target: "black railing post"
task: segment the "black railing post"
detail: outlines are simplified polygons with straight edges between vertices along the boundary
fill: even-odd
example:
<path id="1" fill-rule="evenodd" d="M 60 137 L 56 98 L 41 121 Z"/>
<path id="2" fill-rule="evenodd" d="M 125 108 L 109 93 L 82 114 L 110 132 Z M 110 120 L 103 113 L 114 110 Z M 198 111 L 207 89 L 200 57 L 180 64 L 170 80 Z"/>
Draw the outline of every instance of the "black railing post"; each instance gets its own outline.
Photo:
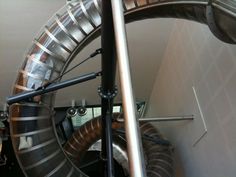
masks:
<path id="1" fill-rule="evenodd" d="M 102 149 L 101 156 L 104 161 L 104 172 L 106 177 L 113 177 L 114 175 L 113 155 L 112 142 L 112 119 L 113 103 L 113 99 L 116 93 L 115 84 L 116 64 L 115 51 L 115 47 L 113 21 L 112 15 L 111 0 L 102 0 L 102 18 L 101 33 L 102 57 L 102 79 L 101 88 L 98 90 L 102 98 L 101 102 L 102 106 Z"/>

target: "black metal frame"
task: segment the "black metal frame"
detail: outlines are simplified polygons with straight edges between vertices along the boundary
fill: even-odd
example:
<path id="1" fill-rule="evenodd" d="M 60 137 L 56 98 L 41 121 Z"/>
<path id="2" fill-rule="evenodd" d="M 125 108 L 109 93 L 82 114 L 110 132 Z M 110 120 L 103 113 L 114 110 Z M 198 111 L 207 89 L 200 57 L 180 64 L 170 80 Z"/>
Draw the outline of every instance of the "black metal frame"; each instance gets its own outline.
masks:
<path id="1" fill-rule="evenodd" d="M 114 33 L 112 13 L 111 0 L 102 0 L 102 13 L 101 36 L 101 44 L 103 50 L 102 55 L 102 83 L 100 91 L 100 94 L 102 98 L 101 102 L 102 112 L 102 148 L 101 157 L 104 162 L 104 172 L 106 177 L 113 177 L 114 175 L 113 153 L 112 144 L 112 123 L 113 103 L 113 99 L 115 95 L 116 91 L 115 84 L 116 64 L 115 51 L 115 44 Z"/>

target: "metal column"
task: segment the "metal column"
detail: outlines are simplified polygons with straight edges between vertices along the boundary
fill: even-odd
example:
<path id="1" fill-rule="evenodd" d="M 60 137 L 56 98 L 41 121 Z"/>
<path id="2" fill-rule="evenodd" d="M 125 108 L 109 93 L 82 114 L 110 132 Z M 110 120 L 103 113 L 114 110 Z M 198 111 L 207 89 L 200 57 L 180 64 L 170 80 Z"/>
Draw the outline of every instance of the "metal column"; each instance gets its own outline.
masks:
<path id="1" fill-rule="evenodd" d="M 114 175 L 113 155 L 112 142 L 112 123 L 113 99 L 116 93 L 115 86 L 116 61 L 115 56 L 115 51 L 114 32 L 112 15 L 111 0 L 102 0 L 102 18 L 101 33 L 102 51 L 103 49 L 102 56 L 102 84 L 100 90 L 99 88 L 99 93 L 102 98 L 102 149 L 101 156 L 104 163 L 104 176 L 109 177 L 113 177 Z"/>
<path id="2" fill-rule="evenodd" d="M 131 79 L 130 71 L 129 60 L 127 45 L 126 33 L 124 19 L 123 8 L 121 0 L 112 0 L 112 9 L 114 25 L 115 37 L 117 54 L 118 58 L 118 64 L 120 76 L 122 93 L 122 97 L 125 119 L 125 126 L 128 152 L 130 171 L 130 177 L 145 177 L 146 175 L 143 152 L 142 148 L 138 122 L 136 118 L 136 107 L 135 100 L 133 94 Z"/>

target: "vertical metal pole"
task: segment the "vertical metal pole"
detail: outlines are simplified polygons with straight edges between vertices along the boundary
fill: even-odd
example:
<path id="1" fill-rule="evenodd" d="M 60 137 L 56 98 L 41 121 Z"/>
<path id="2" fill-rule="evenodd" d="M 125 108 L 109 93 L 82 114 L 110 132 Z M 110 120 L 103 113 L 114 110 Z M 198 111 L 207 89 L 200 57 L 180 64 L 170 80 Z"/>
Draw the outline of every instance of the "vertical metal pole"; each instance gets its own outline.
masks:
<path id="1" fill-rule="evenodd" d="M 116 48 L 118 59 L 118 64 L 121 83 L 123 105 L 125 118 L 125 126 L 128 149 L 128 153 L 130 170 L 130 177 L 145 177 L 146 175 L 143 152 L 142 148 L 138 122 L 136 118 L 136 107 L 135 100 L 133 94 L 131 79 L 130 71 L 129 60 L 127 45 L 126 33 L 124 19 L 123 8 L 121 0 L 112 0 L 112 8 L 114 27 L 116 44 Z"/>
<path id="2" fill-rule="evenodd" d="M 115 51 L 114 32 L 112 15 L 111 0 L 102 0 L 102 15 L 101 36 L 102 48 L 103 52 L 102 53 L 102 83 L 100 91 L 99 91 L 102 98 L 102 150 L 101 155 L 104 162 L 104 176 L 109 177 L 113 177 L 114 175 L 113 155 L 112 142 L 112 121 L 113 101 L 113 97 L 111 96 L 115 91 L 115 80 L 116 66 Z"/>

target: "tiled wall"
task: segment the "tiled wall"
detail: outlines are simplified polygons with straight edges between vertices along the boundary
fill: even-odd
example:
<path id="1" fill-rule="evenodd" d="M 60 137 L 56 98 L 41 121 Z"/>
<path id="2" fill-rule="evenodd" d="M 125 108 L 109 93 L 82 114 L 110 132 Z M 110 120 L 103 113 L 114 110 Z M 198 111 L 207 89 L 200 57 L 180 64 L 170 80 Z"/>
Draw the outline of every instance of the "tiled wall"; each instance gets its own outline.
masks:
<path id="1" fill-rule="evenodd" d="M 177 177 L 236 177 L 236 45 L 225 44 L 214 37 L 209 30 L 207 26 L 193 22 L 182 20 L 176 20 L 175 25 L 169 38 L 169 40 L 160 69 L 157 75 L 156 80 L 151 95 L 146 117 L 153 117 L 171 115 L 181 115 L 194 114 L 196 120 L 190 121 L 159 123 L 154 123 L 159 127 L 161 131 L 173 144 L 175 148 Z M 196 96 L 194 95 L 193 86 L 196 92 Z M 206 127 L 203 126 L 205 121 Z M 198 100 L 200 108 L 197 103 Z"/>

